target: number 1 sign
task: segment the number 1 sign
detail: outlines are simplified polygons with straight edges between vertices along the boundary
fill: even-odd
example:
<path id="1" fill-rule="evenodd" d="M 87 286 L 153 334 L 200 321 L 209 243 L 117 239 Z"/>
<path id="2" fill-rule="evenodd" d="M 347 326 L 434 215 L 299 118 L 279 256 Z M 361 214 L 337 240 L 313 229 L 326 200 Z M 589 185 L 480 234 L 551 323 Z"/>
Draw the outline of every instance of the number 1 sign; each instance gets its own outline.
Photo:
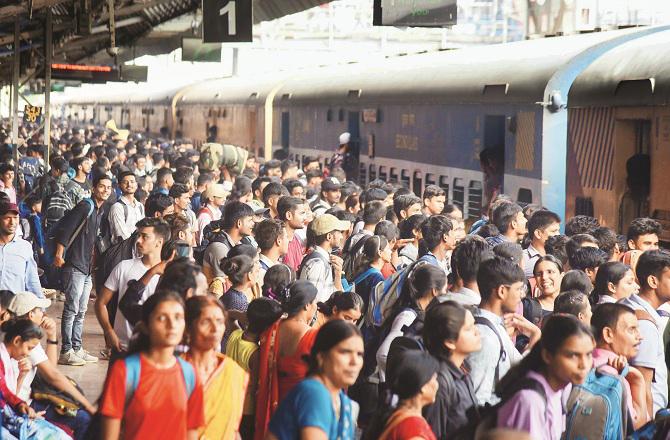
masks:
<path id="1" fill-rule="evenodd" d="M 208 43 L 219 42 L 223 43 L 240 42 L 253 42 L 252 25 L 252 0 L 203 0 L 203 42 Z"/>

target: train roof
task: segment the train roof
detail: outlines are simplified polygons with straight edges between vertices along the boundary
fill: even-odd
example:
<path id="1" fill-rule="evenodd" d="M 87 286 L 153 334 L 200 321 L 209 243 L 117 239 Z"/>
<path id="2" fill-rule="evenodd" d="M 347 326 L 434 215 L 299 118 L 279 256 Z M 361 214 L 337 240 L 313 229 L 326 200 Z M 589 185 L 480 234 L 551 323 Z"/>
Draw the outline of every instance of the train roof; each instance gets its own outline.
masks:
<path id="1" fill-rule="evenodd" d="M 185 88 L 179 92 L 178 101 L 179 104 L 210 104 L 214 105 L 235 104 L 255 104 L 264 103 L 265 99 L 272 91 L 288 74 L 281 72 L 271 76 L 235 77 L 204 81 Z"/>

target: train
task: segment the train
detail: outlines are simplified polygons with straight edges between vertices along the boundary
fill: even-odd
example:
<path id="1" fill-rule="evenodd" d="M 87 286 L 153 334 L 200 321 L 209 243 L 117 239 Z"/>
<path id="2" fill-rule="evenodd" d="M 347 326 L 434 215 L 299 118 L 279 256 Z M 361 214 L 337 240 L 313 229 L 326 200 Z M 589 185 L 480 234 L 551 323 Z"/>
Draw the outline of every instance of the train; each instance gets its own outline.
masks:
<path id="1" fill-rule="evenodd" d="M 544 205 L 547 165 L 541 162 L 551 157 L 543 125 L 547 82 L 576 55 L 631 30 L 622 30 L 530 40 L 505 44 L 392 56 L 372 62 L 355 63 L 255 76 L 217 79 L 155 94 L 64 99 L 53 102 L 54 113 L 74 123 L 100 123 L 114 118 L 118 125 L 133 130 L 189 138 L 196 146 L 213 139 L 245 148 L 262 158 L 280 150 L 300 163 L 305 156 L 319 155 L 325 163 L 337 147 L 338 134 L 347 131 L 351 134 L 351 147 L 357 161 L 356 178 L 362 185 L 375 179 L 401 182 L 419 195 L 427 184 L 440 185 L 448 194 L 448 202 L 457 205 L 467 218 L 481 216 L 484 180 L 478 154 L 485 148 L 497 149 L 504 158 L 503 191 L 522 203 Z M 670 200 L 665 172 L 670 162 L 670 31 L 661 31 L 617 46 L 593 61 L 574 79 L 567 103 L 567 151 L 564 158 L 566 186 L 563 218 L 581 214 L 595 216 L 604 224 L 623 232 L 632 218 L 646 215 L 660 220 L 670 234 Z M 670 240 L 668 232 L 661 239 Z"/>

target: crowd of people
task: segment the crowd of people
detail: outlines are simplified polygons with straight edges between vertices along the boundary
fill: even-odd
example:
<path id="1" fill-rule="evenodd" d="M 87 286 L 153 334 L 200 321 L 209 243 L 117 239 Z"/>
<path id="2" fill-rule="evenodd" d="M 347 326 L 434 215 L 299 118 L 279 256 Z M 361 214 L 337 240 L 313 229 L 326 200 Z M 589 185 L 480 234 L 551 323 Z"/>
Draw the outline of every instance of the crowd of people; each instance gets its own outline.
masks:
<path id="1" fill-rule="evenodd" d="M 347 165 L 349 135 L 345 132 L 331 161 L 307 156 L 299 163 L 281 156 L 261 162 L 251 155 L 241 164 L 216 163 L 186 141 L 168 141 L 133 135 L 128 138 L 95 126 L 79 129 L 56 125 L 48 165 L 38 135 L 25 134 L 17 162 L 10 147 L 0 151 L 0 377 L 1 438 L 112 439 L 355 439 L 591 438 L 620 439 L 635 433 L 640 439 L 664 434 L 668 397 L 670 253 L 659 249 L 660 223 L 650 218 L 634 219 L 623 236 L 589 216 L 578 215 L 564 222 L 560 215 L 537 205 L 521 206 L 504 193 L 494 195 L 479 218 L 466 218 L 441 187 L 429 184 L 417 195 L 399 183 L 375 180 L 362 187 L 352 181 Z M 57 365 L 82 366 L 102 359 L 110 363 L 101 396 L 85 396 L 77 384 L 62 373 Z M 107 346 L 100 354 L 87 351 L 83 321 L 91 300 Z M 54 300 L 64 301 L 60 329 L 47 310 Z"/>

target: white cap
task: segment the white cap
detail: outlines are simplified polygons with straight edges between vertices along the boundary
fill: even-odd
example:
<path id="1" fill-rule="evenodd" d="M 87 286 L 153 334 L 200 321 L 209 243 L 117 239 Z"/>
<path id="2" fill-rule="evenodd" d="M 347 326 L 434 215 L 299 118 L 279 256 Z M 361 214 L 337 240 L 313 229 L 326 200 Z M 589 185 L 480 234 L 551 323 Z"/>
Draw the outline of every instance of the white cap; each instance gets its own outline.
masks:
<path id="1" fill-rule="evenodd" d="M 346 132 L 343 132 L 339 137 L 339 144 L 341 145 L 348 144 L 350 141 L 351 136 L 350 133 Z"/>
<path id="2" fill-rule="evenodd" d="M 50 299 L 40 298 L 30 292 L 18 292 L 11 301 L 8 306 L 8 310 L 18 316 L 22 316 L 35 309 L 36 308 L 42 308 L 44 309 L 49 307 L 51 303 Z"/>

